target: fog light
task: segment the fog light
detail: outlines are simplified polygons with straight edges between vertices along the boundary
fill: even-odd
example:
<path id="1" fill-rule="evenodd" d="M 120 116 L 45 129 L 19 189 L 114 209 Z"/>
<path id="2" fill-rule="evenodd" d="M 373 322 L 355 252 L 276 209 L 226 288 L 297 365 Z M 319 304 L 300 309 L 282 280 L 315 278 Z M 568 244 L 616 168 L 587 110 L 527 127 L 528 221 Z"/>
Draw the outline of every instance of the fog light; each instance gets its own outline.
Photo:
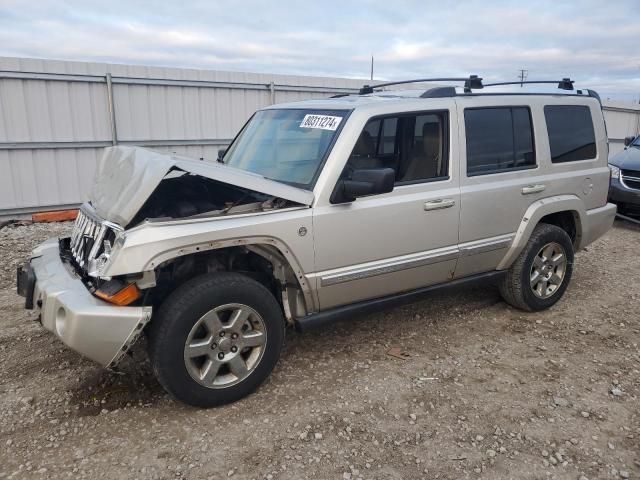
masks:
<path id="1" fill-rule="evenodd" d="M 56 313 L 55 321 L 55 325 L 56 331 L 59 337 L 63 337 L 64 336 L 66 320 L 66 311 L 63 307 L 59 307 Z"/>
<path id="2" fill-rule="evenodd" d="M 120 306 L 125 306 L 132 303 L 141 297 L 141 293 L 138 287 L 134 283 L 126 284 L 120 280 L 114 279 L 103 284 L 95 293 L 96 296 L 110 303 Z"/>

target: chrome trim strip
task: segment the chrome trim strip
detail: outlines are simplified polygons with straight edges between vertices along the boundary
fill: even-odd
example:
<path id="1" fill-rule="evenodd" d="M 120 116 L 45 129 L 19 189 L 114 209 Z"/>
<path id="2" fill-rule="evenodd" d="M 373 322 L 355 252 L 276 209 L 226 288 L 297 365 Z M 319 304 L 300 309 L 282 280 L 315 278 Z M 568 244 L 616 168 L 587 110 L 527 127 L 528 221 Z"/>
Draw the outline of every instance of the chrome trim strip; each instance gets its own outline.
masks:
<path id="1" fill-rule="evenodd" d="M 639 189 L 631 187 L 625 183 L 625 180 L 640 182 L 640 178 L 620 174 L 620 183 L 626 188 L 630 190 L 636 191 L 640 190 Z"/>
<path id="2" fill-rule="evenodd" d="M 462 256 L 468 256 L 508 248 L 516 235 L 512 233 L 465 243 L 458 246 L 448 247 L 372 262 L 343 268 L 335 269 L 308 275 L 309 278 L 319 277 L 321 287 L 325 287 L 338 284 L 396 272 L 404 270 L 456 259 Z"/>
<path id="3" fill-rule="evenodd" d="M 98 216 L 94 208 L 88 203 L 84 203 L 80 208 L 80 211 L 84 213 L 88 218 L 96 223 L 104 225 L 118 232 L 124 231 L 124 228 L 117 224 L 109 221 L 105 220 Z"/>
<path id="4" fill-rule="evenodd" d="M 499 236 L 465 243 L 459 245 L 461 256 L 468 256 L 498 250 L 509 247 L 515 238 L 515 234 L 506 234 Z"/>
<path id="5" fill-rule="evenodd" d="M 118 236 L 124 229 L 115 223 L 104 220 L 97 215 L 94 209 L 89 203 L 85 203 L 80 208 L 71 236 L 70 246 L 72 254 L 80 267 L 85 267 L 85 264 L 96 258 L 101 247 L 108 230 L 113 230 Z M 91 249 L 87 252 L 88 246 L 84 239 L 92 239 Z"/>
<path id="6" fill-rule="evenodd" d="M 344 269 L 321 272 L 318 274 L 321 286 L 324 287 L 341 283 L 382 275 L 450 260 L 454 260 L 458 258 L 459 252 L 457 247 L 448 247 L 441 249 L 428 251 L 395 258 L 358 265 Z"/>

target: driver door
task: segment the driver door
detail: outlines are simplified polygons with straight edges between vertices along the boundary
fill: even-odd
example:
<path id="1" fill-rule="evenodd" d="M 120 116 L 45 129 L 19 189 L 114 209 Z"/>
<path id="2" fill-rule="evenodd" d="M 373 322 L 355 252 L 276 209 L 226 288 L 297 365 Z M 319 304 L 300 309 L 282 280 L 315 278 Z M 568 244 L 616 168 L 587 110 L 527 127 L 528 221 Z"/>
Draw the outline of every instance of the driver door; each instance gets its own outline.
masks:
<path id="1" fill-rule="evenodd" d="M 320 310 L 419 288 L 447 281 L 453 277 L 458 256 L 458 230 L 460 207 L 459 179 L 457 169 L 457 142 L 452 140 L 458 133 L 450 124 L 452 113 L 447 107 L 438 110 L 374 117 L 367 122 L 350 156 L 345 170 L 390 167 L 396 171 L 396 180 L 393 192 L 359 198 L 350 203 L 317 206 L 313 211 L 316 273 Z"/>

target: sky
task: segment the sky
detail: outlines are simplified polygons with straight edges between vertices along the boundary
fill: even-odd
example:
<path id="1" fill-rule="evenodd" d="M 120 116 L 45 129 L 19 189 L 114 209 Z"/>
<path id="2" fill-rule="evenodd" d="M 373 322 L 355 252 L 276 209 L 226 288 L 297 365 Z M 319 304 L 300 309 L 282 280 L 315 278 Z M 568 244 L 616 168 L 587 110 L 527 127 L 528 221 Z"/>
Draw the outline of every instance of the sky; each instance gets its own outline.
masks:
<path id="1" fill-rule="evenodd" d="M 637 103 L 640 99 L 640 20 L 638 0 L 618 1 L 464 1 L 399 0 L 389 1 L 279 0 L 110 1 L 36 0 L 26 1 L 0 0 L 0 55 L 254 72 L 365 78 L 369 77 L 371 56 L 374 55 L 374 78 L 386 80 L 477 74 L 487 80 L 502 81 L 516 80 L 521 69 L 527 69 L 529 80 L 571 77 L 581 87 L 597 89 L 604 98 Z"/>

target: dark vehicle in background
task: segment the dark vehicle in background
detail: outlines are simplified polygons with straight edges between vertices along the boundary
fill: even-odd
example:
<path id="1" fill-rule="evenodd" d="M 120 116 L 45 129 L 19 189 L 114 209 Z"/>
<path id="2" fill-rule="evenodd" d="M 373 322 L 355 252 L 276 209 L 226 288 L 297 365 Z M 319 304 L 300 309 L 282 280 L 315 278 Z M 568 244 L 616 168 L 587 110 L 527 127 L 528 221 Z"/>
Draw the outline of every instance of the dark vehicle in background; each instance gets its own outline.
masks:
<path id="1" fill-rule="evenodd" d="M 609 194 L 609 201 L 613 203 L 617 204 L 619 213 L 623 214 L 640 215 L 640 135 L 625 138 L 625 149 L 612 157 L 609 161 L 609 167 L 611 171 L 611 180 Z"/>

